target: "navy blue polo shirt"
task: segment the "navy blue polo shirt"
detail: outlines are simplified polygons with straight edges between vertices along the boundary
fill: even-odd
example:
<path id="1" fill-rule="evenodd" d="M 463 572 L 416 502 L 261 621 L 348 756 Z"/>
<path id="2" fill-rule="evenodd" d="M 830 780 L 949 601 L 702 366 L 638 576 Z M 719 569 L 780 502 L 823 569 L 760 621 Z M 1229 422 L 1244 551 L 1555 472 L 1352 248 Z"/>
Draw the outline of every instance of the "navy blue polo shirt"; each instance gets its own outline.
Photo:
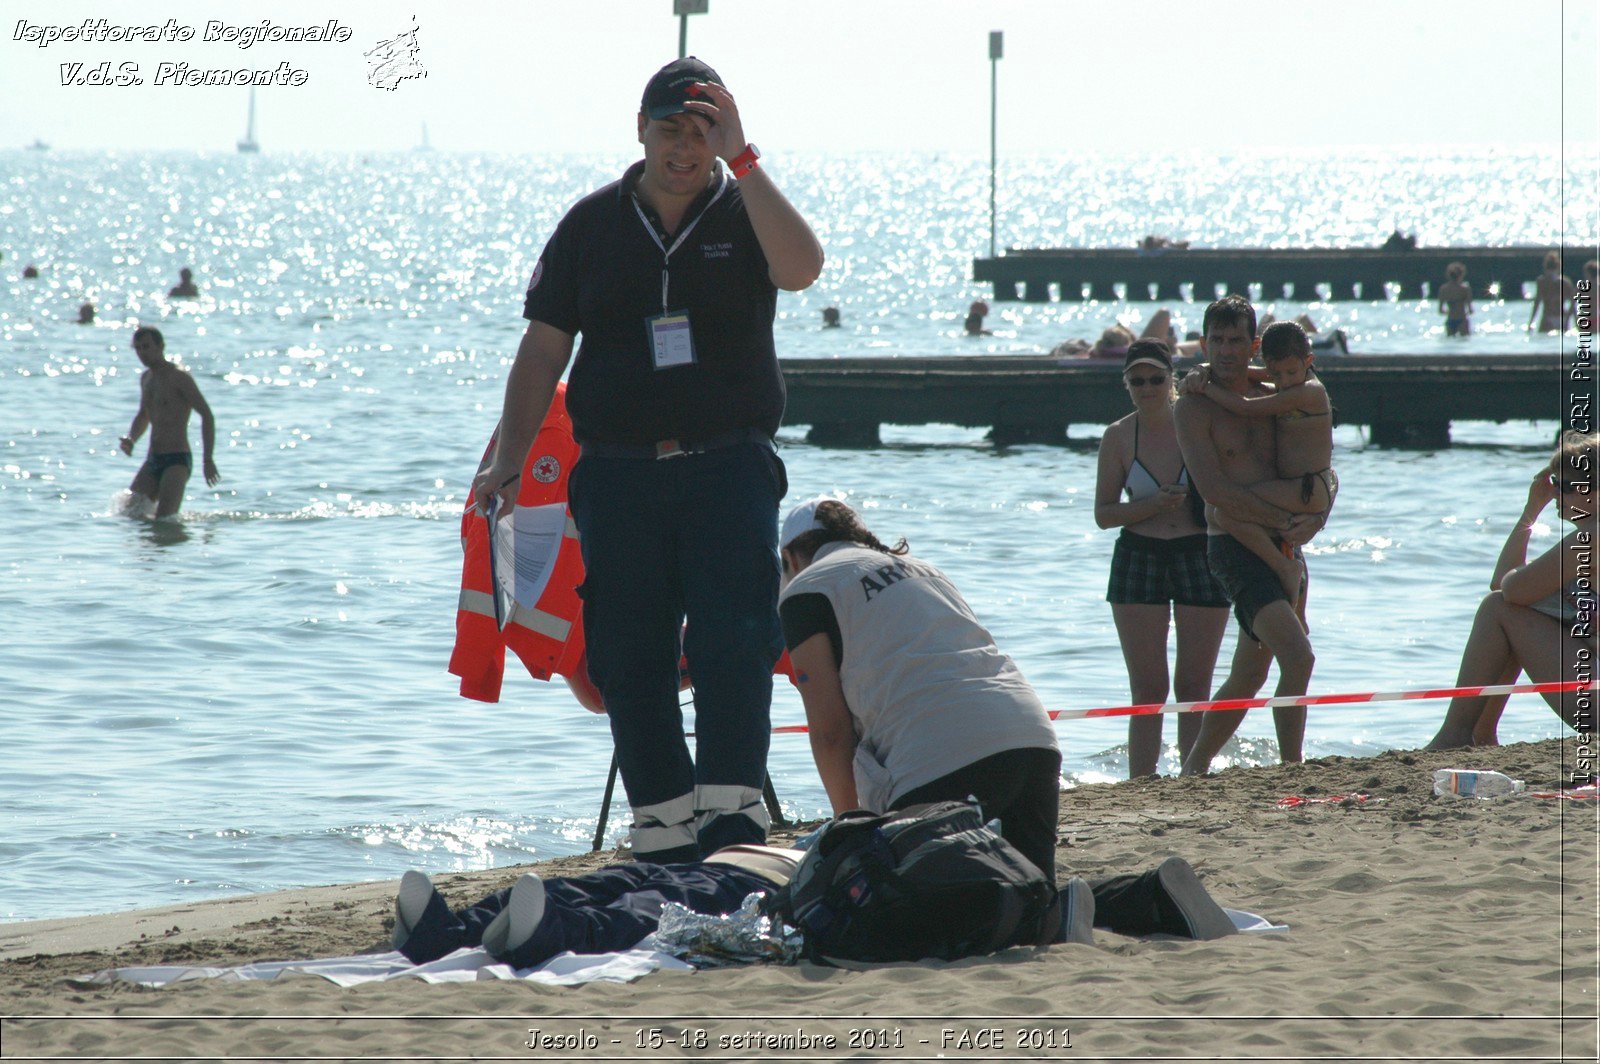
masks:
<path id="1" fill-rule="evenodd" d="M 526 294 L 524 317 L 582 337 L 568 381 L 567 404 L 578 442 L 644 445 L 671 438 L 690 444 L 750 427 L 774 434 L 782 418 L 786 392 L 777 362 L 772 332 L 777 293 L 735 180 L 721 176 L 688 209 L 676 235 L 663 234 L 658 216 L 632 193 L 645 167 L 641 160 L 620 179 L 580 200 L 561 220 L 539 259 Z M 647 321 L 662 314 L 662 274 L 665 261 L 668 276 L 667 311 L 688 313 L 696 363 L 656 369 Z M 691 225 L 687 238 L 665 259 L 663 252 Z M 659 247 L 639 210 L 660 237 Z"/>

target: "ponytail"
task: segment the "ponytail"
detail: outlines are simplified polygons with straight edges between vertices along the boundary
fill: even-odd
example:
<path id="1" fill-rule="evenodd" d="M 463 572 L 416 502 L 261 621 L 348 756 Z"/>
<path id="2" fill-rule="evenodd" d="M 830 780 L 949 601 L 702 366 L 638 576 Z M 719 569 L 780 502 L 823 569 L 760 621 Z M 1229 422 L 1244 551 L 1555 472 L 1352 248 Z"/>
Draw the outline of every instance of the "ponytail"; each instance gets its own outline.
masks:
<path id="1" fill-rule="evenodd" d="M 801 534 L 788 544 L 788 549 L 803 557 L 810 558 L 824 545 L 835 542 L 848 542 L 890 555 L 898 556 L 908 554 L 909 548 L 903 537 L 892 547 L 886 547 L 862 522 L 860 516 L 847 505 L 836 500 L 827 500 L 818 504 L 815 513 L 815 522 L 823 526 Z"/>

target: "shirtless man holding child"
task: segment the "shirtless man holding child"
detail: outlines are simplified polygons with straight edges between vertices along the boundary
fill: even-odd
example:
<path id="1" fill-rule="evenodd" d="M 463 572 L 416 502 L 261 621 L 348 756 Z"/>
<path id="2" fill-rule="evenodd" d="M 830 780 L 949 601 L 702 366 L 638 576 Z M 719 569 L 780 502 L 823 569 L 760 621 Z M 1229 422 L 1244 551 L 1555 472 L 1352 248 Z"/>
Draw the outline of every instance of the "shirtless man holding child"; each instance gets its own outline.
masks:
<path id="1" fill-rule="evenodd" d="M 1264 526 L 1292 549 L 1306 543 L 1326 522 L 1327 512 L 1299 512 L 1274 504 L 1275 483 L 1281 480 L 1279 413 L 1274 416 L 1253 416 L 1232 411 L 1212 397 L 1212 387 L 1244 400 L 1271 398 L 1274 394 L 1250 377 L 1249 366 L 1259 346 L 1254 308 L 1244 297 L 1228 296 L 1208 306 L 1202 330 L 1210 368 L 1204 378 L 1186 379 L 1175 412 L 1179 444 L 1193 485 L 1207 501 L 1208 563 L 1233 605 L 1241 630 L 1228 676 L 1212 697 L 1218 700 L 1255 697 L 1276 658 L 1280 675 L 1276 695 L 1305 694 L 1315 661 L 1304 623 L 1305 586 L 1299 558 L 1293 559 L 1295 595 L 1289 592 L 1276 567 L 1228 531 L 1229 526 L 1250 536 L 1241 524 Z M 1214 711 L 1204 714 L 1200 734 L 1183 766 L 1183 775 L 1203 774 L 1242 721 L 1246 711 Z M 1315 502 L 1330 501 L 1337 485 L 1322 454 L 1299 453 L 1292 442 L 1282 457 L 1296 464 L 1300 492 L 1310 483 Z M 1285 763 L 1303 761 L 1304 707 L 1274 708 L 1274 720 L 1281 759 Z M 1301 383 L 1289 385 L 1296 410 L 1313 405 L 1314 393 L 1304 391 L 1303 370 L 1291 364 L 1283 381 L 1301 373 Z M 1309 366 L 1309 351 L 1296 360 Z M 1315 432 L 1328 433 L 1326 418 Z M 1293 322 L 1283 326 L 1305 335 Z"/>
<path id="2" fill-rule="evenodd" d="M 1308 337 L 1296 322 L 1289 321 L 1272 323 L 1261 335 L 1259 350 L 1266 368 L 1263 376 L 1273 389 L 1266 395 L 1243 396 L 1209 380 L 1205 367 L 1187 392 L 1202 394 L 1234 415 L 1250 418 L 1270 417 L 1274 420 L 1277 478 L 1248 486 L 1262 500 L 1290 513 L 1327 515 L 1338 492 L 1338 476 L 1332 468 L 1331 402 L 1325 387 L 1312 373 L 1313 354 Z M 1304 570 L 1303 563 L 1293 550 L 1285 550 L 1274 536 L 1277 527 L 1239 519 L 1219 510 L 1214 516 L 1216 526 L 1251 550 L 1274 570 L 1291 601 L 1298 601 Z M 1252 383 L 1259 383 L 1258 370 L 1248 372 Z"/>
<path id="3" fill-rule="evenodd" d="M 156 502 L 156 518 L 168 517 L 180 511 L 193 462 L 186 430 L 192 410 L 200 414 L 203 445 L 203 471 L 208 485 L 215 485 L 220 478 L 213 460 L 215 429 L 212 412 L 191 375 L 165 359 L 163 336 L 156 328 L 145 326 L 134 331 L 132 346 L 146 369 L 140 380 L 141 403 L 128 432 L 118 443 L 123 453 L 131 455 L 138 439 L 148 427 L 152 435 L 147 458 L 130 484 L 129 491 Z"/>

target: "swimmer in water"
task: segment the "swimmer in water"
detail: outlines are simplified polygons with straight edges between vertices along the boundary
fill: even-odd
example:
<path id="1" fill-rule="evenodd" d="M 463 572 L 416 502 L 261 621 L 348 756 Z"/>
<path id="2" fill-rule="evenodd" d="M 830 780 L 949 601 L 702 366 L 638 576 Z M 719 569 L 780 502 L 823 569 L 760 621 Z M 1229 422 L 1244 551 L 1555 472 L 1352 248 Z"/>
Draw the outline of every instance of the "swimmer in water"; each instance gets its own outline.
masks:
<path id="1" fill-rule="evenodd" d="M 148 325 L 135 330 L 132 344 L 141 362 L 147 367 L 140 380 L 141 403 L 127 434 L 119 440 L 120 449 L 128 456 L 147 427 L 151 430 L 151 440 L 146 459 L 129 486 L 130 492 L 156 502 L 156 518 L 171 516 L 180 510 L 192 466 L 187 430 L 191 410 L 200 414 L 203 445 L 203 470 L 207 485 L 215 485 L 220 478 L 213 459 L 215 432 L 213 413 L 190 374 L 165 359 L 163 334 Z"/>

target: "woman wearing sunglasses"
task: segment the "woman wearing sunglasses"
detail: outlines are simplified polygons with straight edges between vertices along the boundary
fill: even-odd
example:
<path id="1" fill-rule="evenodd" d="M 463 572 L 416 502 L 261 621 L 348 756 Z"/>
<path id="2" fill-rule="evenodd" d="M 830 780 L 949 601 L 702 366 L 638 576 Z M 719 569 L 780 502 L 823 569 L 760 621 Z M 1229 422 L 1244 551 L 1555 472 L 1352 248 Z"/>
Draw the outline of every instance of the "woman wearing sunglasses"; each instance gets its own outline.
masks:
<path id="1" fill-rule="evenodd" d="M 1179 448 L 1172 410 L 1175 394 L 1170 350 L 1166 342 L 1145 338 L 1128 346 L 1122 375 L 1135 410 L 1107 428 L 1100 443 L 1094 515 L 1100 529 L 1122 528 L 1114 549 L 1107 597 L 1128 671 L 1133 704 L 1165 703 L 1170 688 L 1180 702 L 1208 699 L 1215 662 L 1227 622 L 1227 598 L 1212 577 L 1206 559 L 1206 532 L 1199 497 L 1192 491 Z M 1162 715 L 1146 715 L 1129 718 L 1129 773 L 1131 778 L 1156 774 L 1162 745 Z M 1199 716 L 1185 713 L 1178 720 L 1179 761 L 1186 757 L 1199 731 Z M 1167 657 L 1169 624 L 1177 629 L 1177 659 L 1170 684 Z"/>
<path id="2" fill-rule="evenodd" d="M 1540 468 L 1529 487 L 1526 507 L 1502 548 L 1490 582 L 1491 592 L 1480 603 L 1463 655 L 1456 686 L 1465 687 L 1512 683 L 1524 671 L 1534 683 L 1593 681 L 1596 663 L 1594 554 L 1596 531 L 1596 495 L 1599 485 L 1597 436 L 1568 433 L 1551 461 Z M 1497 724 L 1507 699 L 1500 697 L 1455 697 L 1429 749 L 1497 745 Z M 1526 559 L 1533 525 L 1550 502 L 1555 501 L 1561 517 L 1576 527 L 1532 562 Z M 1579 708 L 1594 706 L 1593 692 L 1544 693 L 1545 699 L 1566 724 L 1576 727 Z M 1586 729 L 1593 731 L 1592 707 Z"/>

